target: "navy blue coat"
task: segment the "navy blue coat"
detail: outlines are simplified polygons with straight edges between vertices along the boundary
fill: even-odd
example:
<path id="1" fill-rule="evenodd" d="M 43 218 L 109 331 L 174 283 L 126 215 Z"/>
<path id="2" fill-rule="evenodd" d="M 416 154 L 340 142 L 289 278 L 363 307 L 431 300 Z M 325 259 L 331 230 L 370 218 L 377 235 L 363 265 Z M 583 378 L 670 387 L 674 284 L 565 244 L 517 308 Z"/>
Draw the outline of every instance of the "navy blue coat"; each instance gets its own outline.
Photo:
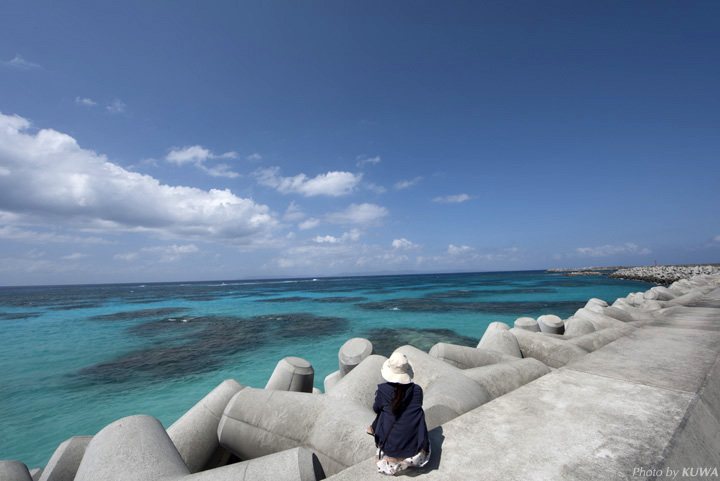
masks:
<path id="1" fill-rule="evenodd" d="M 414 456 L 422 449 L 429 453 L 429 439 L 424 412 L 422 408 L 423 398 L 423 392 L 421 387 L 415 384 L 411 384 L 406 393 L 401 406 L 401 410 L 396 420 L 389 406 L 394 394 L 394 383 L 378 384 L 373 408 L 375 412 L 380 414 L 375 432 L 375 442 L 378 447 L 385 441 L 384 451 L 387 456 L 398 458 L 405 458 Z"/>

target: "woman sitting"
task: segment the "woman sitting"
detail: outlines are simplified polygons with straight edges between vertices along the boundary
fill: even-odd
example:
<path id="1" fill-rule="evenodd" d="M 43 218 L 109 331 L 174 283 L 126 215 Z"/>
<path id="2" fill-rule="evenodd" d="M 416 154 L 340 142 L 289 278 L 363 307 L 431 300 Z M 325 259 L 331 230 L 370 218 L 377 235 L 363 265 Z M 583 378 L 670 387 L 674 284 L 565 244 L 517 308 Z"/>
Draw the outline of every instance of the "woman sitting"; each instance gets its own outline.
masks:
<path id="1" fill-rule="evenodd" d="M 423 389 L 412 382 L 414 374 L 406 356 L 396 351 L 382 366 L 381 375 L 389 382 L 378 385 L 373 408 L 378 415 L 377 425 L 367 429 L 370 434 L 374 432 L 375 442 L 378 449 L 376 464 L 380 473 L 392 475 L 409 467 L 421 467 L 426 465 L 430 456 L 430 449 L 428 432 L 422 407 L 423 399 Z"/>

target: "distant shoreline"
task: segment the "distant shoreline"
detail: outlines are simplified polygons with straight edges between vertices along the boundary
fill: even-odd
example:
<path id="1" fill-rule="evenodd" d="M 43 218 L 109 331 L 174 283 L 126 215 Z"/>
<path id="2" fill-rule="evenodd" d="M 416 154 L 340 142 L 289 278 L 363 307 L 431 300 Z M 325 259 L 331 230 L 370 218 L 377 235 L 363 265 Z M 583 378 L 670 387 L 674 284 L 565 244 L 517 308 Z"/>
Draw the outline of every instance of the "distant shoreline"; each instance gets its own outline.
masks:
<path id="1" fill-rule="evenodd" d="M 549 269 L 545 272 L 552 273 L 561 273 L 567 276 L 581 276 L 606 275 L 609 277 L 630 280 L 637 280 L 668 285 L 682 279 L 689 279 L 694 276 L 704 274 L 712 275 L 720 272 L 720 264 L 714 263 L 708 263 L 704 264 L 673 265 L 655 266 L 648 266 L 626 267 L 619 266 L 607 267 L 588 267 L 573 269 L 566 268 L 558 269 Z"/>

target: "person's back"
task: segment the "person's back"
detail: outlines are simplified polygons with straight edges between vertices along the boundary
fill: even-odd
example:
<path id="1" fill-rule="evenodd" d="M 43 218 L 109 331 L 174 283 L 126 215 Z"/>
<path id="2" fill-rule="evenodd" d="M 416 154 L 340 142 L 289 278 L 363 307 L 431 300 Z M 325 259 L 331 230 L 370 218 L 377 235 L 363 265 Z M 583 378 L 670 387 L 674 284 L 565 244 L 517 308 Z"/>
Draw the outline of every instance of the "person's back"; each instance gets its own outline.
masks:
<path id="1" fill-rule="evenodd" d="M 385 474 L 392 474 L 408 467 L 424 466 L 429 458 L 430 449 L 428 433 L 422 406 L 423 398 L 422 388 L 412 382 L 413 371 L 405 356 L 399 352 L 394 354 L 384 363 L 381 372 L 387 383 L 378 385 L 373 409 L 378 415 L 377 424 L 374 428 L 375 443 L 378 448 L 377 462 L 379 471 Z"/>

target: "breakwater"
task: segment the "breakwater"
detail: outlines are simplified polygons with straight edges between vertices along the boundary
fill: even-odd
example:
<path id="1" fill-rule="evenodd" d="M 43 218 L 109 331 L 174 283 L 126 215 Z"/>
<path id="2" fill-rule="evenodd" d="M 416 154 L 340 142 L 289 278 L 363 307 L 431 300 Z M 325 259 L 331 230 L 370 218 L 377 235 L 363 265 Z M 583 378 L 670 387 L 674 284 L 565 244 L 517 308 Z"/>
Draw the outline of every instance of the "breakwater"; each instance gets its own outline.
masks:
<path id="1" fill-rule="evenodd" d="M 149 416 L 132 416 L 112 423 L 93 437 L 72 438 L 59 447 L 40 476 L 49 476 L 60 467 L 75 474 L 68 479 L 185 479 L 253 479 L 253 472 L 279 479 L 318 479 L 331 474 L 341 479 L 361 479 L 365 468 L 372 469 L 373 440 L 364 434 L 364 428 L 372 419 L 371 403 L 376 384 L 380 382 L 379 367 L 385 357 L 372 353 L 374 348 L 364 339 L 352 339 L 338 350 L 338 371 L 325 378 L 325 393 L 312 392 L 312 366 L 298 358 L 282 359 L 265 389 L 252 389 L 230 380 L 223 383 L 167 430 Z M 603 347 L 652 325 L 663 325 L 680 316 L 684 307 L 699 303 L 718 286 L 718 278 L 700 277 L 620 298 L 611 305 L 594 298 L 566 320 L 549 314 L 533 318 L 518 318 L 512 326 L 496 322 L 487 329 L 477 348 L 440 343 L 427 352 L 406 345 L 399 348 L 416 368 L 418 382 L 426 391 L 425 404 L 428 420 L 437 442 L 439 433 L 461 429 L 460 420 L 511 401 L 519 404 L 518 397 L 532 387 L 550 382 L 560 370 L 603 352 Z M 434 457 L 443 459 L 443 469 L 436 466 L 429 474 L 441 480 L 454 465 L 449 440 Z M 32 479 L 20 462 L 5 462 L 0 465 L 7 479 Z M 545 401 L 538 397 L 524 409 L 538 409 Z M 572 372 L 563 380 L 576 383 Z M 465 445 L 474 440 L 465 433 Z M 271 476 L 275 469 L 284 476 Z M 524 433 L 517 431 L 518 443 Z M 604 448 L 612 453 L 612 443 Z M 464 438 L 458 430 L 456 439 Z"/>
<path id="2" fill-rule="evenodd" d="M 620 268 L 608 277 L 635 280 L 639 280 L 663 284 L 669 284 L 684 279 L 689 279 L 695 276 L 702 275 L 712 275 L 720 273 L 720 267 L 717 265 L 684 265 L 682 266 L 648 266 Z"/>

